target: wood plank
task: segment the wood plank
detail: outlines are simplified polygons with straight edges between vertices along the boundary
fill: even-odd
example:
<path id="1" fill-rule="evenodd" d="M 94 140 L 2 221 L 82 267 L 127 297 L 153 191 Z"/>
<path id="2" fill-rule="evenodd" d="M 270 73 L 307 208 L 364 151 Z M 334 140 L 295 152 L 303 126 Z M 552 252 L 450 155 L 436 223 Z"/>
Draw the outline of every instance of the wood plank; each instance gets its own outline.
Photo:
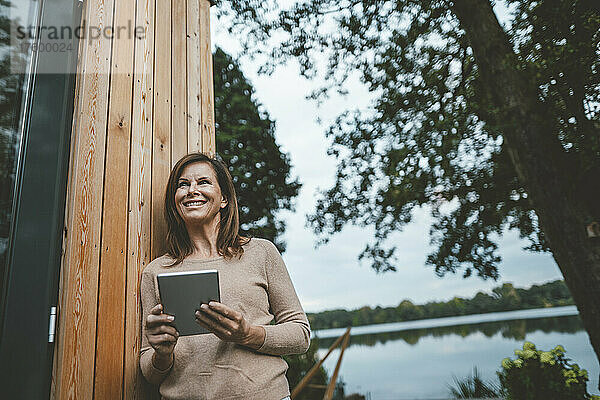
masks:
<path id="1" fill-rule="evenodd" d="M 53 363 L 50 394 L 50 399 L 54 400 L 59 397 L 60 389 L 62 365 L 62 358 L 63 352 L 59 350 L 64 346 L 64 336 L 59 332 L 65 332 L 66 326 L 66 319 L 61 317 L 61 312 L 64 307 L 66 299 L 65 294 L 68 288 L 68 277 L 67 250 L 69 246 L 69 241 L 68 228 L 70 225 L 70 216 L 68 210 L 72 209 L 74 200 L 73 185 L 74 176 L 73 169 L 69 168 L 67 180 L 64 221 L 63 237 L 61 253 L 61 266 L 58 289 L 57 326 L 56 345 L 53 357 Z M 74 103 L 73 118 L 70 137 L 71 149 L 76 148 L 78 119 L 80 102 L 81 78 L 85 69 L 85 63 L 86 59 L 85 55 L 86 45 L 85 41 L 80 39 L 78 49 L 77 78 L 75 82 L 74 95 Z M 75 152 L 71 150 L 69 156 L 69 166 L 75 166 Z M 85 22 L 86 14 L 84 9 L 81 16 L 81 26 L 85 26 Z"/>
<path id="2" fill-rule="evenodd" d="M 93 398 L 98 275 L 101 226 L 101 211 L 104 170 L 105 143 L 108 99 L 108 73 L 110 69 L 111 41 L 100 38 L 86 42 L 81 61 L 84 67 L 80 76 L 78 115 L 71 146 L 73 156 L 70 168 L 70 183 L 66 230 L 66 248 L 63 271 L 65 275 L 62 297 L 59 341 L 57 347 L 59 363 L 56 375 L 57 383 L 57 396 L 62 399 Z M 84 13 L 87 25 L 102 27 L 112 25 L 113 0 L 95 0 L 86 3 Z"/>
<path id="3" fill-rule="evenodd" d="M 171 151 L 171 5 L 170 0 L 156 0 L 155 46 L 154 59 L 155 66 L 154 77 L 154 125 L 152 159 L 152 234 L 151 259 L 161 256 L 165 252 L 166 223 L 163 212 L 164 204 L 164 192 L 171 165 L 170 157 Z"/>
<path id="4" fill-rule="evenodd" d="M 348 345 L 350 338 L 350 332 L 348 328 L 343 341 L 341 345 L 341 349 L 340 354 L 329 383 L 323 398 L 323 400 L 330 400 L 332 399 L 335 388 L 338 375 L 345 350 Z"/>
<path id="5" fill-rule="evenodd" d="M 125 295 L 126 282 L 128 197 L 131 121 L 131 106 L 132 98 L 134 38 L 120 32 L 113 39 L 111 74 L 109 98 L 108 129 L 106 149 L 105 180 L 103 207 L 102 243 L 101 247 L 96 345 L 96 360 L 94 397 L 98 399 L 118 399 L 122 397 L 123 379 L 123 351 L 124 347 Z M 129 0 L 115 2 L 114 19 L 115 28 L 126 27 L 129 21 L 135 21 L 135 1 Z"/>
<path id="6" fill-rule="evenodd" d="M 139 285 L 142 270 L 150 262 L 151 212 L 151 180 L 153 105 L 154 24 L 155 6 L 154 0 L 137 0 L 136 26 L 144 28 L 144 36 L 136 38 L 134 61 L 135 67 L 133 98 L 129 205 L 127 267 L 126 307 L 124 362 L 124 389 L 123 398 L 127 400 L 150 400 L 149 388 L 141 374 L 139 366 L 139 356 L 141 341 L 141 307 Z"/>
<path id="7" fill-rule="evenodd" d="M 305 387 L 310 386 L 309 382 L 318 371 L 321 366 L 334 349 L 337 348 L 344 338 L 350 334 L 351 327 L 348 327 L 343 335 L 337 338 L 334 342 L 329 348 L 326 354 L 311 368 L 297 385 L 291 392 L 291 399 L 296 399 Z"/>
<path id="8" fill-rule="evenodd" d="M 140 0 L 114 4 L 114 0 L 89 0 L 83 13 L 87 24 L 101 27 L 112 23 L 112 9 L 116 6 L 116 27 L 135 18 L 135 27 L 143 26 L 146 32 L 131 43 L 114 42 L 112 63 L 110 40 L 81 41 L 74 120 L 72 133 L 70 170 L 65 218 L 66 232 L 59 304 L 59 331 L 51 393 L 52 398 L 121 398 L 129 400 L 156 398 L 156 390 L 145 383 L 139 369 L 141 307 L 139 292 L 139 280 L 142 271 L 149 261 L 162 253 L 161 244 L 164 239 L 162 212 L 164 187 L 172 164 L 188 151 L 210 150 L 214 139 L 214 120 L 208 0 Z"/>
<path id="9" fill-rule="evenodd" d="M 187 91 L 188 99 L 187 103 L 188 119 L 188 152 L 202 151 L 201 109 L 201 72 L 199 66 L 199 61 L 201 57 L 200 44 L 200 30 L 199 21 L 200 13 L 199 2 L 204 0 L 186 0 L 187 6 Z"/>
<path id="10" fill-rule="evenodd" d="M 185 1 L 175 0 L 172 3 L 172 22 L 171 26 L 172 56 L 172 136 L 171 159 L 171 167 L 183 156 L 187 153 L 187 61 L 186 36 L 187 32 L 186 21 L 187 10 Z"/>
<path id="11" fill-rule="evenodd" d="M 211 4 L 209 0 L 200 0 L 199 11 L 200 35 L 199 39 L 200 45 L 200 75 L 201 97 L 201 151 L 214 156 L 216 150 L 215 136 L 214 105 L 213 64 L 212 57 L 210 31 L 210 10 Z"/>

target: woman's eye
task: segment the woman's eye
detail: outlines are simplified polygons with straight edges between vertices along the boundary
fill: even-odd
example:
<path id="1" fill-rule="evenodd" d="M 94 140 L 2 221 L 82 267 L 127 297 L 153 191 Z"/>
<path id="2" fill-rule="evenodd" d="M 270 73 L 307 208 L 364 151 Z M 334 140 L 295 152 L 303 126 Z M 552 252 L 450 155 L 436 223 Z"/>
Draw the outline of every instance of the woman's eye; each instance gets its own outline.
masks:
<path id="1" fill-rule="evenodd" d="M 178 187 L 187 186 L 188 184 L 187 182 L 183 181 L 178 183 Z"/>

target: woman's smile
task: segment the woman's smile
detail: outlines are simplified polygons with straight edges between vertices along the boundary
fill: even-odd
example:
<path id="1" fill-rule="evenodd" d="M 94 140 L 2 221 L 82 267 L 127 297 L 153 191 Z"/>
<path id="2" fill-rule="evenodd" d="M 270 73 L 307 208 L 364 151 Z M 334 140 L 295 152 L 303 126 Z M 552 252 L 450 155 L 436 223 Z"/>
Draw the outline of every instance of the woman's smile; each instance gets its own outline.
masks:
<path id="1" fill-rule="evenodd" d="M 205 200 L 201 200 L 195 199 L 193 200 L 186 201 L 182 204 L 186 207 L 189 208 L 195 208 L 203 205 L 206 204 L 207 201 Z"/>

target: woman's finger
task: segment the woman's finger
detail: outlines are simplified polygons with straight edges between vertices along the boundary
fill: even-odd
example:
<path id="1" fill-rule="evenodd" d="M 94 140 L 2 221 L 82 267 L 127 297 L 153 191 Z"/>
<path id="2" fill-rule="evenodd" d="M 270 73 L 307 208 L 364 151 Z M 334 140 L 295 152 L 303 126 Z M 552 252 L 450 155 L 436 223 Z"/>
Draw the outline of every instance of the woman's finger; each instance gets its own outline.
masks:
<path id="1" fill-rule="evenodd" d="M 205 315 L 198 311 L 196 314 L 196 320 L 200 325 L 214 333 L 220 337 L 222 336 L 227 337 L 231 335 L 231 331 L 226 327 L 222 325 L 218 322 L 209 317 L 210 316 Z"/>
<path id="2" fill-rule="evenodd" d="M 197 323 L 202 327 L 210 331 L 210 332 L 215 333 L 213 330 L 214 329 L 205 322 L 204 321 L 204 317 L 196 316 L 196 323 Z"/>
<path id="3" fill-rule="evenodd" d="M 209 309 L 215 311 L 231 320 L 239 320 L 241 316 L 241 314 L 222 303 L 214 301 L 212 301 L 207 304 L 208 308 Z"/>
<path id="4" fill-rule="evenodd" d="M 149 336 L 148 340 L 151 345 L 160 345 L 166 343 L 173 343 L 177 342 L 177 337 L 173 335 L 166 333 L 161 333 L 163 334 L 151 335 Z"/>
<path id="5" fill-rule="evenodd" d="M 150 334 L 156 335 L 166 333 L 171 335 L 175 337 L 179 337 L 179 334 L 175 327 L 168 325 L 158 325 L 150 330 Z"/>
<path id="6" fill-rule="evenodd" d="M 231 337 L 229 333 L 227 332 L 217 330 L 212 328 L 201 321 L 197 319 L 196 321 L 198 324 L 212 333 L 220 339 L 224 341 L 231 341 Z"/>
<path id="7" fill-rule="evenodd" d="M 149 328 L 162 324 L 167 324 L 167 325 L 174 321 L 174 317 L 170 315 L 166 314 L 149 314 L 146 320 L 146 324 L 147 328 Z"/>
<path id="8" fill-rule="evenodd" d="M 203 304 L 200 308 L 199 313 L 203 313 L 219 323 L 220 324 L 229 329 L 233 329 L 234 327 L 234 321 L 223 315 L 210 309 L 206 304 Z"/>
<path id="9" fill-rule="evenodd" d="M 159 315 L 162 313 L 162 304 L 158 303 L 160 304 L 155 305 L 150 311 L 150 314 Z"/>

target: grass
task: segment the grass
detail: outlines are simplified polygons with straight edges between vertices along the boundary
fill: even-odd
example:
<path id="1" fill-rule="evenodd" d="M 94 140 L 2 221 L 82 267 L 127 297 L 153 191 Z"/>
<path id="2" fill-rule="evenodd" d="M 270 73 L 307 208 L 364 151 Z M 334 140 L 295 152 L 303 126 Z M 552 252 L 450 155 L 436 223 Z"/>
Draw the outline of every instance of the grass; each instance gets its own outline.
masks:
<path id="1" fill-rule="evenodd" d="M 455 376 L 453 378 L 454 383 L 449 385 L 450 394 L 455 399 L 466 399 L 489 398 L 498 398 L 500 390 L 496 384 L 492 382 L 487 382 L 483 381 L 476 367 L 473 367 L 473 374 L 461 379 L 460 379 Z"/>

